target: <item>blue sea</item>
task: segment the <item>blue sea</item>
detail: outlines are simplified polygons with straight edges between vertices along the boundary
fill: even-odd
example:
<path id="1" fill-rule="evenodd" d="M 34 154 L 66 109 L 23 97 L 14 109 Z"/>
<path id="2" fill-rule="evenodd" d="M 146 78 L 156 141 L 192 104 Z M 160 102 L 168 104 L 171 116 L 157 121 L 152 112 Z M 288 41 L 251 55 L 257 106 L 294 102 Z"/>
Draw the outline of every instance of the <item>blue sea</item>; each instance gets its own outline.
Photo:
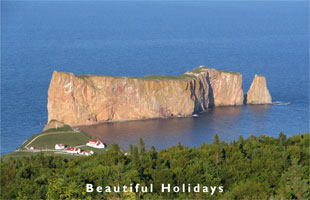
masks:
<path id="1" fill-rule="evenodd" d="M 154 145 L 158 149 L 165 148 L 180 142 L 190 147 L 199 146 L 204 142 L 211 143 L 216 132 L 222 140 L 229 141 L 236 139 L 241 135 L 246 138 L 250 135 L 261 135 L 278 136 L 281 131 L 288 135 L 309 132 L 309 1 L 270 2 L 266 1 L 179 1 L 130 1 L 117 1 L 113 2 L 87 1 L 1 1 L 1 154 L 7 153 L 17 148 L 30 136 L 41 131 L 47 121 L 47 93 L 53 70 L 83 74 L 92 74 L 126 76 L 141 76 L 153 74 L 179 75 L 200 65 L 204 65 L 219 69 L 239 72 L 243 74 L 244 92 L 248 90 L 255 73 L 266 76 L 268 87 L 275 103 L 279 101 L 279 105 L 223 107 L 211 109 L 197 118 L 182 118 L 163 120 L 153 120 L 113 123 L 81 128 L 90 134 L 98 136 L 108 144 L 116 142 L 126 149 L 130 143 L 137 143 L 139 138 L 143 138 L 148 146 Z"/>

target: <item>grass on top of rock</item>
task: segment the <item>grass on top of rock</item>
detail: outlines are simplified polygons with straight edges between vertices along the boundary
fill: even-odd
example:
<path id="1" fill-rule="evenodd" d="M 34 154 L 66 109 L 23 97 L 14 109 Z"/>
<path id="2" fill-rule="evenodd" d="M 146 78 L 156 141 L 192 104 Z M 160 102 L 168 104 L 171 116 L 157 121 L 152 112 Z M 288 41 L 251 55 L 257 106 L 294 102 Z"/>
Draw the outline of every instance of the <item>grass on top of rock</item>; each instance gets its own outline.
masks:
<path id="1" fill-rule="evenodd" d="M 218 71 L 221 72 L 235 74 L 240 74 L 237 72 L 235 72 L 223 70 L 216 69 L 209 67 L 205 66 L 201 66 L 199 67 L 198 67 L 190 71 L 190 72 L 195 73 L 200 73 L 204 71 L 206 69 L 213 69 Z"/>
<path id="2" fill-rule="evenodd" d="M 119 78 L 123 78 L 125 77 L 117 76 L 103 75 L 99 75 L 87 74 L 84 74 L 76 76 L 79 78 L 85 79 L 84 78 L 99 77 L 106 77 Z"/>
<path id="3" fill-rule="evenodd" d="M 188 79 L 197 78 L 193 75 L 187 74 L 177 76 L 163 75 L 149 75 L 142 77 L 138 77 L 134 76 L 130 77 L 123 76 L 125 77 L 118 76 L 100 75 L 83 74 L 81 75 L 76 76 L 83 79 L 87 78 L 96 77 L 100 77 L 119 78 L 127 78 L 134 79 L 153 80 L 184 80 Z M 200 73 L 204 71 L 206 69 L 213 69 L 221 72 L 235 74 L 240 74 L 237 72 L 228 71 L 216 69 L 209 67 L 205 66 L 201 66 L 194 69 L 189 71 L 189 72 L 196 73 Z"/>
<path id="4" fill-rule="evenodd" d="M 155 79 L 164 80 L 178 80 L 189 79 L 196 78 L 195 76 L 191 75 L 183 75 L 177 76 L 161 75 L 147 75 L 149 76 L 139 77 L 133 77 L 135 78 L 139 78 L 149 80 L 157 80 Z"/>
<path id="5" fill-rule="evenodd" d="M 103 77 L 120 78 L 138 79 L 147 80 L 182 80 L 196 78 L 195 76 L 191 75 L 186 75 L 188 74 L 178 76 L 162 75 L 149 75 L 142 77 L 130 76 L 126 77 L 114 76 L 94 75 L 84 74 L 82 75 L 76 76 L 83 79 L 85 78 L 98 77 Z"/>

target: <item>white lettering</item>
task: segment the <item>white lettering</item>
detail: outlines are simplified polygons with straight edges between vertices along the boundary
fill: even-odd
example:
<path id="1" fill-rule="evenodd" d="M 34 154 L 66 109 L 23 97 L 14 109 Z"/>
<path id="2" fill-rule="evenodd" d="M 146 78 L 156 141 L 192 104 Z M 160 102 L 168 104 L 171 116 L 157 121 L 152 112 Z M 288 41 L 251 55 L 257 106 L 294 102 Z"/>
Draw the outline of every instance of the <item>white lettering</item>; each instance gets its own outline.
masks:
<path id="1" fill-rule="evenodd" d="M 127 190 L 127 186 L 125 185 L 124 184 L 123 189 L 124 192 L 129 192 Z"/>
<path id="2" fill-rule="evenodd" d="M 200 184 L 197 184 L 193 189 L 194 192 L 200 192 Z"/>
<path id="3" fill-rule="evenodd" d="M 105 188 L 105 192 L 108 193 L 112 192 L 111 191 L 111 187 L 110 186 L 106 186 Z"/>
<path id="4" fill-rule="evenodd" d="M 141 192 L 145 193 L 148 192 L 148 187 L 146 186 L 142 186 L 141 188 Z"/>
<path id="5" fill-rule="evenodd" d="M 114 186 L 114 192 L 119 193 L 120 191 L 120 187 L 118 186 Z"/>
<path id="6" fill-rule="evenodd" d="M 135 188 L 136 194 L 139 190 L 139 184 L 136 184 Z"/>
<path id="7" fill-rule="evenodd" d="M 150 192 L 153 193 L 153 184 L 150 184 Z"/>
<path id="8" fill-rule="evenodd" d="M 216 186 L 211 186 L 211 195 L 213 195 L 216 189 Z"/>
<path id="9" fill-rule="evenodd" d="M 203 192 L 209 192 L 208 189 L 208 187 L 207 186 L 203 186 Z"/>
<path id="10" fill-rule="evenodd" d="M 174 186 L 176 187 L 173 187 L 173 190 L 175 193 L 179 192 L 180 188 L 178 186 Z"/>
<path id="11" fill-rule="evenodd" d="M 97 192 L 100 193 L 102 192 L 102 187 L 100 186 L 99 185 L 96 189 Z"/>
<path id="12" fill-rule="evenodd" d="M 132 184 L 130 184 L 130 192 L 134 192 L 132 191 L 133 187 L 132 189 Z"/>
<path id="13" fill-rule="evenodd" d="M 165 192 L 166 189 L 168 193 L 169 191 L 170 193 L 170 184 L 169 184 L 165 187 L 164 183 L 163 185 L 162 183 L 161 192 Z"/>
<path id="14" fill-rule="evenodd" d="M 91 184 L 86 184 L 86 192 L 93 192 L 93 185 Z"/>

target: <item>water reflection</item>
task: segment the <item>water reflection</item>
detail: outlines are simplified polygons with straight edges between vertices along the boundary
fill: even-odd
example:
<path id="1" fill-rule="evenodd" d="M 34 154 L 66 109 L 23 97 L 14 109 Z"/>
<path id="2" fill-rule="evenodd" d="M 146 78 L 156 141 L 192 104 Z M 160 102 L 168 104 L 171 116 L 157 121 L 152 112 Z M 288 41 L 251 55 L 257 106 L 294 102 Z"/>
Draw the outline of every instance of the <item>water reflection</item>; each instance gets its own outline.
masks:
<path id="1" fill-rule="evenodd" d="M 194 118 L 190 117 L 186 118 L 160 119 L 107 123 L 91 126 L 86 126 L 78 127 L 82 130 L 93 136 L 97 137 L 108 143 L 117 143 L 123 148 L 128 149 L 129 145 L 138 143 L 139 138 L 143 138 L 148 148 L 153 145 L 158 149 L 166 148 L 179 142 L 188 146 L 200 146 L 204 142 L 211 143 L 216 132 L 222 140 L 230 141 L 237 138 L 242 135 L 249 123 L 247 119 L 251 118 L 251 114 L 254 118 L 258 118 L 270 107 L 264 106 L 237 106 L 235 107 L 217 107 L 200 114 L 198 118 Z"/>

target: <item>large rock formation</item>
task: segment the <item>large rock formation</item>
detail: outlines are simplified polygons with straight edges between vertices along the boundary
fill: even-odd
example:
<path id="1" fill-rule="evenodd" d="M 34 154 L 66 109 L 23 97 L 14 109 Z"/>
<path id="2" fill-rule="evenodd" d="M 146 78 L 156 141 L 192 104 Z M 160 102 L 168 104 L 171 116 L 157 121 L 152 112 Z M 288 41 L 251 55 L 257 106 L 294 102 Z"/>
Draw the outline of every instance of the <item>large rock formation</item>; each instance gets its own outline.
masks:
<path id="1" fill-rule="evenodd" d="M 268 89 L 267 86 L 265 77 L 256 74 L 248 92 L 245 98 L 246 105 L 247 104 L 268 104 L 272 103 L 272 99 Z"/>
<path id="2" fill-rule="evenodd" d="M 212 106 L 241 105 L 243 102 L 242 79 L 242 75 L 238 73 L 228 72 L 213 69 L 204 67 L 200 67 L 186 73 L 182 76 L 150 76 L 138 78 L 128 77 L 117 77 L 86 75 L 76 76 L 70 73 L 54 72 L 51 81 L 48 93 L 48 121 L 55 119 L 70 125 L 82 125 L 108 121 L 143 119 L 154 118 L 163 118 L 181 115 L 185 116 L 203 111 Z"/>
<path id="3" fill-rule="evenodd" d="M 206 80 L 209 86 L 209 96 L 208 94 L 209 102 L 209 107 L 218 106 L 222 106 L 243 105 L 244 95 L 242 88 L 242 76 L 240 73 L 218 70 L 214 69 L 200 66 L 200 67 L 195 69 L 195 70 L 184 73 L 188 75 L 193 75 L 197 77 L 202 80 Z"/>

